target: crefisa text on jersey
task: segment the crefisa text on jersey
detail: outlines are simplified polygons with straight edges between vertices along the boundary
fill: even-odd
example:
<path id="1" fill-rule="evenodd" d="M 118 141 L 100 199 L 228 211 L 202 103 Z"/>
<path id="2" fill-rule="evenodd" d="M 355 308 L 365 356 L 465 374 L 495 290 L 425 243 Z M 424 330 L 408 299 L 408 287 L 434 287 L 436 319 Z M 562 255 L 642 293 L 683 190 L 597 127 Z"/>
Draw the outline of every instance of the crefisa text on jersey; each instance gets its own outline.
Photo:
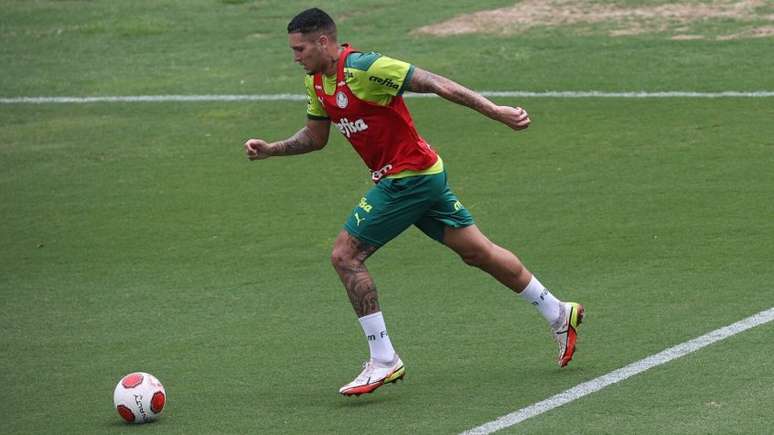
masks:
<path id="1" fill-rule="evenodd" d="M 385 79 L 375 76 L 369 76 L 369 81 L 377 82 L 375 83 L 394 89 L 399 89 L 399 84 L 395 83 L 390 79 L 389 78 Z"/>
<path id="2" fill-rule="evenodd" d="M 362 119 L 358 119 L 354 122 L 350 121 L 346 118 L 341 118 L 339 122 L 335 123 L 334 124 L 341 133 L 347 137 L 350 137 L 352 134 L 366 130 L 368 126 Z"/>

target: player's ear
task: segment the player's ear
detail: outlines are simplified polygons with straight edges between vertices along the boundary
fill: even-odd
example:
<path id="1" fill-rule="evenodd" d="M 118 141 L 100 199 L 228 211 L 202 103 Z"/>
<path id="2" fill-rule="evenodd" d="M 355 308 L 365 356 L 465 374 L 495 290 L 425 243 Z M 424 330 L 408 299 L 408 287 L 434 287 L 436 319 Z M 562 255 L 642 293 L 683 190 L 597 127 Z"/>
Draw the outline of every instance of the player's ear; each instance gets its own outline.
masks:
<path id="1" fill-rule="evenodd" d="M 323 49 L 326 49 L 327 47 L 330 43 L 330 39 L 327 34 L 322 33 L 321 32 L 317 38 L 317 42 L 319 46 Z"/>

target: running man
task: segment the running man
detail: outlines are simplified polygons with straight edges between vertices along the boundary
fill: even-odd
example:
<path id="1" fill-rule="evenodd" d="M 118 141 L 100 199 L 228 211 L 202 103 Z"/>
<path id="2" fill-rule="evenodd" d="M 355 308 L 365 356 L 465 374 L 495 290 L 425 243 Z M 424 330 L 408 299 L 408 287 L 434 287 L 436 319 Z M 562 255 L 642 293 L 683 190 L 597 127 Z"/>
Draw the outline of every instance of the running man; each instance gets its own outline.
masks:
<path id="1" fill-rule="evenodd" d="M 458 254 L 466 264 L 480 268 L 535 306 L 547 321 L 559 346 L 558 365 L 564 368 L 572 359 L 575 349 L 577 329 L 583 318 L 585 308 L 577 303 L 560 301 L 527 270 L 513 253 L 491 242 L 476 226 L 471 215 L 449 188 L 444 163 L 435 151 L 418 133 L 402 97 L 403 92 L 433 93 L 455 103 L 469 107 L 517 131 L 529 127 L 530 118 L 523 108 L 497 105 L 478 94 L 450 80 L 407 63 L 372 52 L 359 52 L 347 44 L 338 45 L 336 26 L 331 17 L 321 10 L 314 8 L 303 11 L 293 18 L 287 27 L 290 47 L 296 61 L 306 70 L 305 82 L 308 98 L 306 126 L 288 139 L 270 143 L 260 139 L 249 139 L 243 144 L 249 160 L 306 153 L 322 149 L 327 144 L 331 123 L 343 134 L 370 169 L 374 185 L 355 206 L 334 243 L 331 261 L 343 284 L 368 342 L 370 357 L 360 374 L 351 382 L 340 388 L 339 393 L 348 396 L 370 393 L 383 385 L 404 378 L 405 369 L 388 336 L 375 285 L 365 265 L 369 256 L 412 225 Z"/>

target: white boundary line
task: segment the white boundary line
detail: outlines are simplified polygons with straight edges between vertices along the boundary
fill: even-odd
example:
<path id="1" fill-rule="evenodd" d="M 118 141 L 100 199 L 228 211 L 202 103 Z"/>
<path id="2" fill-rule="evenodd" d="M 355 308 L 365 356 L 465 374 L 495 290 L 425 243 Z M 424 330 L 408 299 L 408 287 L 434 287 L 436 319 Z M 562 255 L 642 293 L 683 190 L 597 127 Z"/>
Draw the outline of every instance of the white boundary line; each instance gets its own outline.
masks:
<path id="1" fill-rule="evenodd" d="M 82 104 L 89 103 L 182 102 L 227 102 L 250 101 L 305 101 L 307 97 L 302 94 L 254 94 L 252 95 L 149 95 L 127 96 L 100 96 L 86 97 L 64 96 L 20 97 L 0 97 L 0 104 L 35 104 L 68 103 Z M 742 92 L 738 91 L 706 92 L 673 91 L 665 92 L 611 92 L 589 91 L 551 91 L 539 92 L 517 91 L 478 91 L 483 95 L 489 97 L 517 97 L 580 98 L 761 98 L 774 97 L 774 91 L 760 91 Z M 438 97 L 434 94 L 426 94 L 406 93 L 405 97 L 409 98 L 426 97 Z"/>
<path id="2" fill-rule="evenodd" d="M 547 399 L 506 415 L 462 433 L 463 435 L 482 434 L 489 434 L 502 429 L 510 427 L 530 418 L 541 414 L 595 392 L 652 368 L 666 363 L 694 352 L 716 342 L 720 341 L 747 330 L 764 324 L 774 320 L 774 307 L 740 321 L 678 345 L 633 363 L 592 380 L 585 382 Z"/>

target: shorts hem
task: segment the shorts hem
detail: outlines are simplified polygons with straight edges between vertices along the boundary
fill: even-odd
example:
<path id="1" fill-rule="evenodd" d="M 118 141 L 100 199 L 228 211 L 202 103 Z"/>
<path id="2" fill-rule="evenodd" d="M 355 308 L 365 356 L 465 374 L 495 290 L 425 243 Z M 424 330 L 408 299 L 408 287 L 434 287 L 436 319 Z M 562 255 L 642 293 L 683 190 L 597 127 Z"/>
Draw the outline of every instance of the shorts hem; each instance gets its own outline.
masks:
<path id="1" fill-rule="evenodd" d="M 453 222 L 443 221 L 442 223 L 444 226 L 456 229 L 466 228 L 475 224 L 475 222 L 471 220 L 470 222 L 462 222 L 464 223 L 457 222 Z M 433 239 L 440 243 L 446 245 L 444 240 L 445 236 L 445 231 L 441 231 L 440 237 L 438 238 L 428 235 Z"/>
<path id="2" fill-rule="evenodd" d="M 372 239 L 359 233 L 352 228 L 348 224 L 344 224 L 344 228 L 351 236 L 356 238 L 361 241 L 369 244 L 378 248 L 384 246 L 385 243 Z"/>
<path id="3" fill-rule="evenodd" d="M 475 224 L 476 223 L 472 220 L 468 222 L 455 222 L 443 221 L 442 223 L 447 226 L 454 228 L 464 228 Z"/>

